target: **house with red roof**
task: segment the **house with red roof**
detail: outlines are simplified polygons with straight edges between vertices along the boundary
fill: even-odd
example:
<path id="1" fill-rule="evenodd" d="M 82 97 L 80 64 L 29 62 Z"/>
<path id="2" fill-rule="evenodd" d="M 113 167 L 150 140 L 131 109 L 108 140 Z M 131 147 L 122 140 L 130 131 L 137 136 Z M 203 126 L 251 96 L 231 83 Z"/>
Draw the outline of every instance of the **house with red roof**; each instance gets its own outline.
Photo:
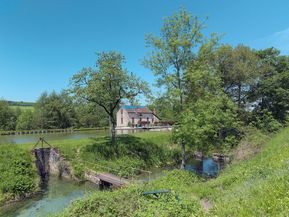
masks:
<path id="1" fill-rule="evenodd" d="M 126 105 L 121 107 L 117 113 L 117 127 L 121 128 L 124 127 L 143 127 L 150 126 L 154 125 L 159 122 L 159 118 L 156 115 L 154 110 L 154 112 L 144 106 L 130 106 Z"/>

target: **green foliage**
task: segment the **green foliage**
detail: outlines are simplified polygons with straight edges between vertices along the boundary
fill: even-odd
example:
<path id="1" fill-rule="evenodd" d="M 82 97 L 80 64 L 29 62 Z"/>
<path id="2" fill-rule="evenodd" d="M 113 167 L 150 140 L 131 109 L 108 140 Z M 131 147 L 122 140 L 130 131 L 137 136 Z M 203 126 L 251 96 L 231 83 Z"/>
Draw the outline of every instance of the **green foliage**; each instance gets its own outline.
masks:
<path id="1" fill-rule="evenodd" d="M 221 78 L 223 83 L 223 87 L 226 93 L 237 103 L 239 107 L 245 107 L 248 102 L 248 97 L 252 87 L 257 83 L 261 71 L 259 58 L 251 48 L 241 45 L 234 48 L 228 44 L 223 46 L 219 47 L 215 53 L 215 63 L 217 71 Z"/>
<path id="2" fill-rule="evenodd" d="M 13 103 L 8 101 L 0 101 L 0 130 L 12 131 L 14 130 L 19 131 L 23 130 L 44 129 L 57 129 L 74 127 L 75 128 L 91 128 L 108 126 L 107 114 L 100 108 L 80 100 L 74 102 L 73 98 L 64 92 L 59 93 L 52 92 L 50 95 L 45 92 L 39 98 L 36 103 L 30 104 Z"/>
<path id="3" fill-rule="evenodd" d="M 19 197 L 23 196 L 28 193 L 34 192 L 37 187 L 36 178 L 36 172 L 32 164 L 32 160 L 30 154 L 26 151 L 22 150 L 16 146 L 1 146 L 0 155 L 0 175 L 1 173 L 0 180 L 0 194 L 3 200 L 0 201 L 0 204 L 4 202 L 7 197 Z"/>
<path id="4" fill-rule="evenodd" d="M 107 118 L 107 115 L 103 109 L 90 103 L 86 103 L 86 102 L 82 100 L 79 100 L 74 103 L 74 107 L 76 114 L 77 119 L 76 123 L 76 127 L 79 128 L 90 128 L 101 127 L 105 127 L 109 125 Z"/>
<path id="5" fill-rule="evenodd" d="M 73 126 L 75 122 L 76 116 L 72 100 L 65 92 L 58 94 L 54 92 L 48 94 L 45 92 L 40 96 L 35 105 L 34 118 L 35 128 L 38 129 L 68 128 Z"/>
<path id="6" fill-rule="evenodd" d="M 61 214 L 57 216 L 128 216 L 178 216 L 287 216 L 289 209 L 288 203 L 289 196 L 288 192 L 289 182 L 288 164 L 289 154 L 288 144 L 289 142 L 289 127 L 280 133 L 265 145 L 263 145 L 263 150 L 251 159 L 230 165 L 221 173 L 219 177 L 204 182 L 190 172 L 175 170 L 169 172 L 164 176 L 149 183 L 144 184 L 130 185 L 129 187 L 111 192 L 99 192 L 84 199 L 75 202 Z M 171 190 L 170 194 L 163 194 L 158 197 L 152 195 L 142 196 L 143 192 L 155 190 Z M 209 201 L 211 208 L 206 212 L 201 206 L 201 200 Z M 259 138 L 254 137 L 253 141 L 258 143 L 264 141 Z M 175 199 L 177 195 L 179 200 Z"/>
<path id="7" fill-rule="evenodd" d="M 16 121 L 17 117 L 15 111 L 9 107 L 8 103 L 6 101 L 0 100 L 0 130 L 14 130 L 16 125 Z"/>
<path id="8" fill-rule="evenodd" d="M 256 109 L 260 110 L 264 110 L 270 112 L 274 118 L 283 124 L 288 121 L 289 99 L 289 88 L 288 84 L 289 80 L 289 60 L 288 56 L 280 56 L 278 50 L 272 48 L 258 51 L 257 53 L 260 58 L 262 62 L 263 72 L 259 79 L 258 85 L 253 93 L 253 100 L 257 100 L 258 104 Z"/>
<path id="9" fill-rule="evenodd" d="M 102 108 L 106 113 L 108 115 L 111 126 L 111 140 L 113 144 L 115 143 L 116 111 L 119 107 L 121 101 L 126 99 L 130 100 L 134 98 L 139 94 L 148 92 L 148 87 L 146 82 L 142 81 L 137 77 L 122 67 L 125 61 L 124 56 L 116 52 L 111 51 L 107 52 L 97 53 L 96 69 L 90 68 L 85 68 L 83 69 L 72 77 L 71 91 L 76 97 L 86 101 Z"/>
<path id="10" fill-rule="evenodd" d="M 227 147 L 231 147 L 237 145 L 238 127 L 236 108 L 235 108 L 233 103 L 226 96 L 212 97 L 208 96 L 208 98 L 200 99 L 193 104 L 187 111 L 183 113 L 180 121 L 180 125 L 175 127 L 173 132 L 174 137 L 177 142 L 184 142 L 195 150 L 206 152 L 211 149 L 221 150 Z"/>
<path id="11" fill-rule="evenodd" d="M 259 110 L 254 110 L 252 114 L 252 124 L 259 129 L 263 130 L 262 131 L 271 133 L 279 130 L 282 126 L 282 124 L 275 119 L 274 118 L 271 112 L 266 109 L 261 110 L 261 109 Z"/>
<path id="12" fill-rule="evenodd" d="M 33 112 L 30 110 L 26 110 L 22 111 L 22 112 L 17 119 L 16 128 L 16 130 L 30 130 L 34 128 L 34 121 Z"/>
<path id="13" fill-rule="evenodd" d="M 158 78 L 158 85 L 166 85 L 168 89 L 172 88 L 181 91 L 179 94 L 183 91 L 182 86 L 184 86 L 178 82 L 183 82 L 183 74 L 189 63 L 193 58 L 193 48 L 194 48 L 200 45 L 203 38 L 201 31 L 204 27 L 203 23 L 197 17 L 193 16 L 183 8 L 178 12 L 164 19 L 163 28 L 162 26 L 160 37 L 157 37 L 150 34 L 146 36 L 146 40 L 147 46 L 152 48 L 152 50 L 148 57 L 144 59 L 144 65 L 153 71 Z"/>
<path id="14" fill-rule="evenodd" d="M 266 144 L 262 151 L 250 160 L 242 161 L 241 163 L 232 165 L 225 169 L 218 178 L 209 181 L 205 183 L 199 183 L 198 185 L 194 185 L 192 189 L 200 198 L 206 198 L 213 202 L 214 205 L 208 216 L 286 216 L 289 212 L 288 200 L 289 198 L 288 190 L 289 184 L 288 161 L 289 157 L 289 136 L 289 127 L 273 137 L 273 139 Z"/>
<path id="15" fill-rule="evenodd" d="M 63 213 L 58 216 L 140 216 L 184 216 L 200 216 L 202 212 L 201 208 L 197 201 L 193 197 L 187 198 L 186 191 L 187 188 L 198 180 L 192 173 L 184 171 L 172 171 L 167 173 L 167 175 L 153 182 L 146 184 L 131 185 L 130 187 L 111 192 L 100 192 L 89 197 L 84 200 L 77 201 Z M 148 195 L 147 197 L 141 194 L 146 191 L 159 190 L 161 189 L 171 190 L 171 193 L 161 195 L 158 197 Z M 178 196 L 179 200 L 175 197 Z"/>
<path id="16" fill-rule="evenodd" d="M 117 146 L 111 146 L 109 138 L 103 137 L 92 140 L 90 144 L 85 145 L 77 150 L 73 149 L 68 151 L 65 147 L 60 147 L 62 153 L 66 155 L 67 159 L 72 161 L 72 165 L 77 176 L 82 177 L 85 170 L 82 166 L 98 171 L 104 171 L 123 176 L 133 176 L 139 173 L 139 169 L 146 169 L 153 166 L 163 166 L 171 163 L 175 163 L 177 150 L 170 150 L 168 147 L 170 135 L 167 133 L 165 134 L 151 133 L 152 137 L 151 139 L 144 139 L 137 136 L 125 135 L 117 137 Z"/>

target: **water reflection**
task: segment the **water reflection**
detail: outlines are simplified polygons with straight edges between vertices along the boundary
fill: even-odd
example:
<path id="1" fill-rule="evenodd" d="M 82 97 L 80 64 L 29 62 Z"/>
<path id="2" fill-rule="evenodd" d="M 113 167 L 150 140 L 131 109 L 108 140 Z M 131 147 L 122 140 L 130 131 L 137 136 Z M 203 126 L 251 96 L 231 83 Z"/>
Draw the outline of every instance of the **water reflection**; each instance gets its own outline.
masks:
<path id="1" fill-rule="evenodd" d="M 215 161 L 211 158 L 205 158 L 202 160 L 192 160 L 188 162 L 185 168 L 186 170 L 191 171 L 203 176 L 210 177 L 214 177 L 218 176 L 220 169 L 224 167 L 223 163 L 216 161 Z"/>
<path id="2" fill-rule="evenodd" d="M 79 185 L 69 180 L 61 179 L 57 177 L 51 176 L 49 180 L 46 192 L 42 195 L 13 204 L 5 207 L 0 210 L 0 216 L 11 217 L 36 217 L 40 216 L 43 217 L 55 213 L 60 212 L 66 207 L 73 201 L 80 198 L 84 197 L 85 195 L 98 190 L 97 186 L 90 183 L 86 183 L 82 185 Z"/>

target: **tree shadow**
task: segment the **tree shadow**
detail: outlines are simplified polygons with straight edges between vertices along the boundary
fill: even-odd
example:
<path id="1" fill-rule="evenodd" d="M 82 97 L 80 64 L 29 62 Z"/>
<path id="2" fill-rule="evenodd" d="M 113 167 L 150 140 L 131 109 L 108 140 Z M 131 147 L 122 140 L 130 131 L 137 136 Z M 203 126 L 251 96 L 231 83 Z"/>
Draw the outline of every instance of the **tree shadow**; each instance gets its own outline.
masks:
<path id="1" fill-rule="evenodd" d="M 98 156 L 104 159 L 108 160 L 120 158 L 126 156 L 135 158 L 140 159 L 146 162 L 146 164 L 151 165 L 155 161 L 163 161 L 167 155 L 168 150 L 163 147 L 161 147 L 156 144 L 141 138 L 136 137 L 131 135 L 121 135 L 117 137 L 117 141 L 115 145 L 112 145 L 111 142 L 110 137 L 92 138 L 93 144 L 86 146 L 84 151 L 87 152 L 93 153 Z"/>

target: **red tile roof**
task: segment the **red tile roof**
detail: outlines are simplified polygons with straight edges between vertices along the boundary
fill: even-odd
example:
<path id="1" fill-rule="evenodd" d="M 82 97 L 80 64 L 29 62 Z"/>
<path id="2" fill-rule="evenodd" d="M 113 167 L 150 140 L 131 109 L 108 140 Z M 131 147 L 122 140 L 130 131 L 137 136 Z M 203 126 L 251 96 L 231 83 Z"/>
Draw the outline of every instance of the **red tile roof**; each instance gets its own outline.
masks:
<path id="1" fill-rule="evenodd" d="M 137 108 L 135 109 L 128 109 L 126 110 L 130 113 L 154 113 L 152 111 L 147 108 Z"/>

